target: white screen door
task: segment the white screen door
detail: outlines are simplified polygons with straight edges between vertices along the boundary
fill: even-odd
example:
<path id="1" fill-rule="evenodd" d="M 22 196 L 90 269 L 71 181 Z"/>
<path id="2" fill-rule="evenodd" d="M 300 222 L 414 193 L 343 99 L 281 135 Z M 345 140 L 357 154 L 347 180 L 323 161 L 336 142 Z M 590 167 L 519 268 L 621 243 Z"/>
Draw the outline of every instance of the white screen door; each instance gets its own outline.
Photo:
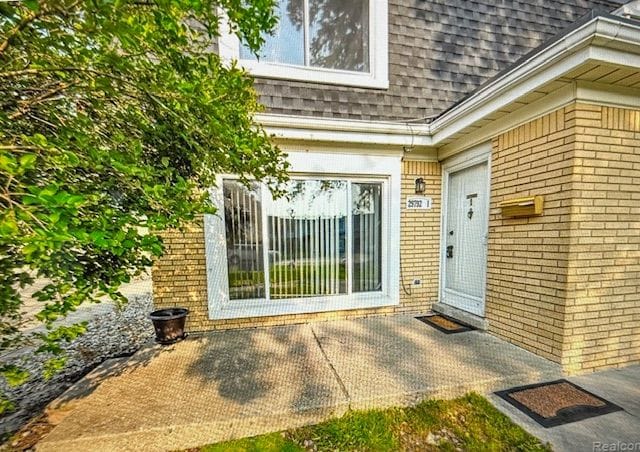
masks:
<path id="1" fill-rule="evenodd" d="M 441 302 L 480 316 L 484 316 L 484 298 L 486 278 L 486 245 L 488 217 L 487 206 L 488 187 L 487 161 L 458 171 L 448 173 L 447 210 L 445 218 L 444 263 L 444 272 L 442 296 Z"/>

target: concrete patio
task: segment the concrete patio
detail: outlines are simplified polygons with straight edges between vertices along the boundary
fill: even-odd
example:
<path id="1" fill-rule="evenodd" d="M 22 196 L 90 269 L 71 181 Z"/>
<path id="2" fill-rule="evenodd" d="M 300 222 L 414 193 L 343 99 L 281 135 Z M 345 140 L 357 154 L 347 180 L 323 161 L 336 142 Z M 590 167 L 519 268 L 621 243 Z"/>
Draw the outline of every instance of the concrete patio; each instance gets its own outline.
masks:
<path id="1" fill-rule="evenodd" d="M 480 331 L 446 335 L 411 317 L 392 317 L 316 323 L 282 327 L 217 332 L 192 338 L 170 347 L 150 346 L 129 359 L 111 360 L 97 369 L 51 405 L 48 411 L 52 422 L 57 425 L 38 446 L 38 450 L 174 450 L 315 423 L 352 409 L 411 404 L 428 397 L 454 397 L 472 390 L 482 393 L 560 377 L 559 366 Z"/>

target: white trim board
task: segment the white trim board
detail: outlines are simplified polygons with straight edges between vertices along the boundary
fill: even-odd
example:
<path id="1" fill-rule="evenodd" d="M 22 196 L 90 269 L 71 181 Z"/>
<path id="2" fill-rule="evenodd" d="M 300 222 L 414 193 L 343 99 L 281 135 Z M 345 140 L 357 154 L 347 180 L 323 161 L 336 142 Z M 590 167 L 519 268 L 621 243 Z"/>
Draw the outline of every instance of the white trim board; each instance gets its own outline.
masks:
<path id="1" fill-rule="evenodd" d="M 504 133 L 575 102 L 625 108 L 640 108 L 640 89 L 579 80 L 570 82 L 565 86 L 519 109 L 465 135 L 457 140 L 438 148 L 438 160 L 443 160 L 464 150 L 484 142 Z"/>
<path id="2" fill-rule="evenodd" d="M 436 147 L 437 143 L 433 141 L 426 124 L 410 125 L 413 134 L 407 134 L 407 125 L 398 123 L 331 119 L 281 115 L 257 115 L 256 120 L 263 124 L 268 133 L 275 133 L 274 139 L 286 147 L 293 146 L 309 148 L 319 148 L 329 150 L 342 143 L 365 152 L 372 151 L 374 147 L 379 147 L 382 154 L 404 154 L 408 159 L 429 160 L 441 160 L 523 124 L 552 112 L 573 102 L 577 102 L 626 108 L 640 108 L 640 89 L 580 80 L 567 81 L 566 85 L 482 127 L 476 129 L 449 143 Z M 417 152 L 411 154 L 411 149 Z"/>
<path id="3" fill-rule="evenodd" d="M 346 143 L 336 143 L 314 142 L 283 140 L 284 141 L 274 140 L 282 151 L 286 154 L 290 152 L 300 153 L 304 152 L 309 153 L 342 154 L 347 154 L 375 156 L 393 156 L 401 158 L 404 161 L 419 161 L 438 162 L 436 151 L 434 148 L 425 151 L 421 150 L 417 151 L 406 147 L 394 147 L 386 145 L 374 144 L 365 145 Z"/>
<path id="4" fill-rule="evenodd" d="M 608 17 L 596 17 L 532 56 L 524 62 L 482 88 L 465 100 L 430 123 L 344 120 L 290 115 L 260 114 L 255 119 L 279 141 L 318 142 L 397 146 L 412 148 L 427 154 L 433 153 L 433 148 L 445 145 L 440 159 L 459 151 L 460 146 L 446 143 L 459 134 L 469 133 L 469 128 L 481 120 L 550 82 L 560 79 L 577 68 L 589 63 L 600 63 L 640 69 L 640 24 L 631 24 Z M 615 106 L 620 102 L 634 105 L 635 90 L 629 87 L 627 96 L 620 89 L 589 85 L 580 81 L 573 95 L 581 95 Z M 534 102 L 518 111 L 518 121 L 525 122 L 540 115 L 543 110 L 565 105 L 572 100 L 567 98 L 570 88 L 546 95 L 546 101 Z M 465 139 L 465 147 L 476 144 L 484 138 Z M 501 124 L 514 122 L 510 113 L 506 118 L 498 120 Z M 600 89 L 600 95 L 593 94 Z M 605 100 L 605 95 L 613 98 Z"/>
<path id="5" fill-rule="evenodd" d="M 539 99 L 480 128 L 475 130 L 452 142 L 443 146 L 438 149 L 438 159 L 443 160 L 459 153 L 474 146 L 478 145 L 520 125 L 527 123 L 536 118 L 552 112 L 575 101 L 576 90 L 574 83 L 568 83 L 567 85 Z"/>
<path id="6" fill-rule="evenodd" d="M 260 114 L 255 116 L 255 120 L 263 126 L 269 134 L 273 135 L 276 140 L 308 142 L 339 143 L 374 145 L 381 145 L 399 148 L 411 148 L 428 151 L 432 146 L 432 140 L 428 133 L 429 129 L 427 124 L 418 124 L 378 121 L 350 120 L 291 115 L 269 114 Z"/>
<path id="7" fill-rule="evenodd" d="M 413 135 L 407 133 L 407 125 L 398 123 L 331 119 L 281 115 L 257 115 L 256 120 L 264 125 L 268 133 L 275 133 L 274 139 L 280 144 L 283 149 L 304 148 L 312 151 L 331 152 L 336 149 L 367 153 L 379 153 L 383 155 L 404 155 L 406 159 L 434 161 L 442 160 L 454 154 L 558 109 L 576 101 L 586 103 L 629 108 L 640 108 L 640 89 L 578 80 L 571 82 L 551 93 L 457 139 L 436 149 L 428 131 L 427 124 L 411 125 Z M 343 143 L 343 147 L 335 146 Z"/>
<path id="8" fill-rule="evenodd" d="M 598 105 L 619 107 L 626 108 L 640 108 L 640 88 L 626 87 L 615 85 L 608 85 L 596 82 L 582 81 L 578 81 L 576 85 L 576 101 L 586 103 Z"/>
<path id="9" fill-rule="evenodd" d="M 229 64 L 234 61 L 239 61 L 239 65 L 256 77 L 260 77 L 311 82 L 378 89 L 385 89 L 389 88 L 388 73 L 388 0 L 369 0 L 369 43 L 368 43 L 370 72 L 359 72 L 298 65 L 294 65 L 251 60 L 239 60 L 240 52 L 240 42 L 237 36 L 230 32 L 228 19 L 224 18 L 221 22 L 222 33 L 219 39 L 219 52 L 222 60 Z"/>

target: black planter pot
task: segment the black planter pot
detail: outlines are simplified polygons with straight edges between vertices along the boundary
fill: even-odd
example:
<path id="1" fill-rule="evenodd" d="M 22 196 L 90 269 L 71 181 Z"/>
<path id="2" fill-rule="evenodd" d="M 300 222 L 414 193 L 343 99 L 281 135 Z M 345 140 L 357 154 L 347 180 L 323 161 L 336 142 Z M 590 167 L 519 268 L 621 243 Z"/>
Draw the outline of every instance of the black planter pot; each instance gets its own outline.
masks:
<path id="1" fill-rule="evenodd" d="M 167 308 L 152 312 L 149 316 L 153 323 L 156 336 L 156 342 L 163 344 L 171 344 L 181 340 L 186 337 L 184 329 L 186 318 L 189 312 L 188 309 L 182 308 Z"/>

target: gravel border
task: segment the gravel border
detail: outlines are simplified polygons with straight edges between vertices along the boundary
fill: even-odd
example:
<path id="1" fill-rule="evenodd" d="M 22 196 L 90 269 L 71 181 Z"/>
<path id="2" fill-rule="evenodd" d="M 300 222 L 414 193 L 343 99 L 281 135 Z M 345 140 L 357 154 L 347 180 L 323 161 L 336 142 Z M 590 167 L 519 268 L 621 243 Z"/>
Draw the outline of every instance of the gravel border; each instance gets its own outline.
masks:
<path id="1" fill-rule="evenodd" d="M 48 403 L 60 395 L 74 383 L 96 366 L 107 359 L 132 354 L 145 344 L 151 341 L 154 335 L 153 326 L 147 316 L 153 309 L 152 297 L 150 293 L 130 296 L 128 303 L 121 310 L 113 304 L 105 302 L 85 308 L 76 320 L 71 315 L 66 323 L 75 321 L 88 320 L 87 332 L 74 341 L 64 345 L 68 355 L 66 368 L 49 380 L 45 380 L 42 376 L 43 363 L 50 357 L 44 354 L 33 354 L 33 347 L 25 347 L 11 351 L 3 356 L 3 363 L 21 365 L 30 372 L 31 378 L 24 384 L 16 388 L 9 387 L 2 381 L 0 387 L 16 406 L 16 410 L 0 417 L 0 435 L 14 431 L 40 411 Z"/>

